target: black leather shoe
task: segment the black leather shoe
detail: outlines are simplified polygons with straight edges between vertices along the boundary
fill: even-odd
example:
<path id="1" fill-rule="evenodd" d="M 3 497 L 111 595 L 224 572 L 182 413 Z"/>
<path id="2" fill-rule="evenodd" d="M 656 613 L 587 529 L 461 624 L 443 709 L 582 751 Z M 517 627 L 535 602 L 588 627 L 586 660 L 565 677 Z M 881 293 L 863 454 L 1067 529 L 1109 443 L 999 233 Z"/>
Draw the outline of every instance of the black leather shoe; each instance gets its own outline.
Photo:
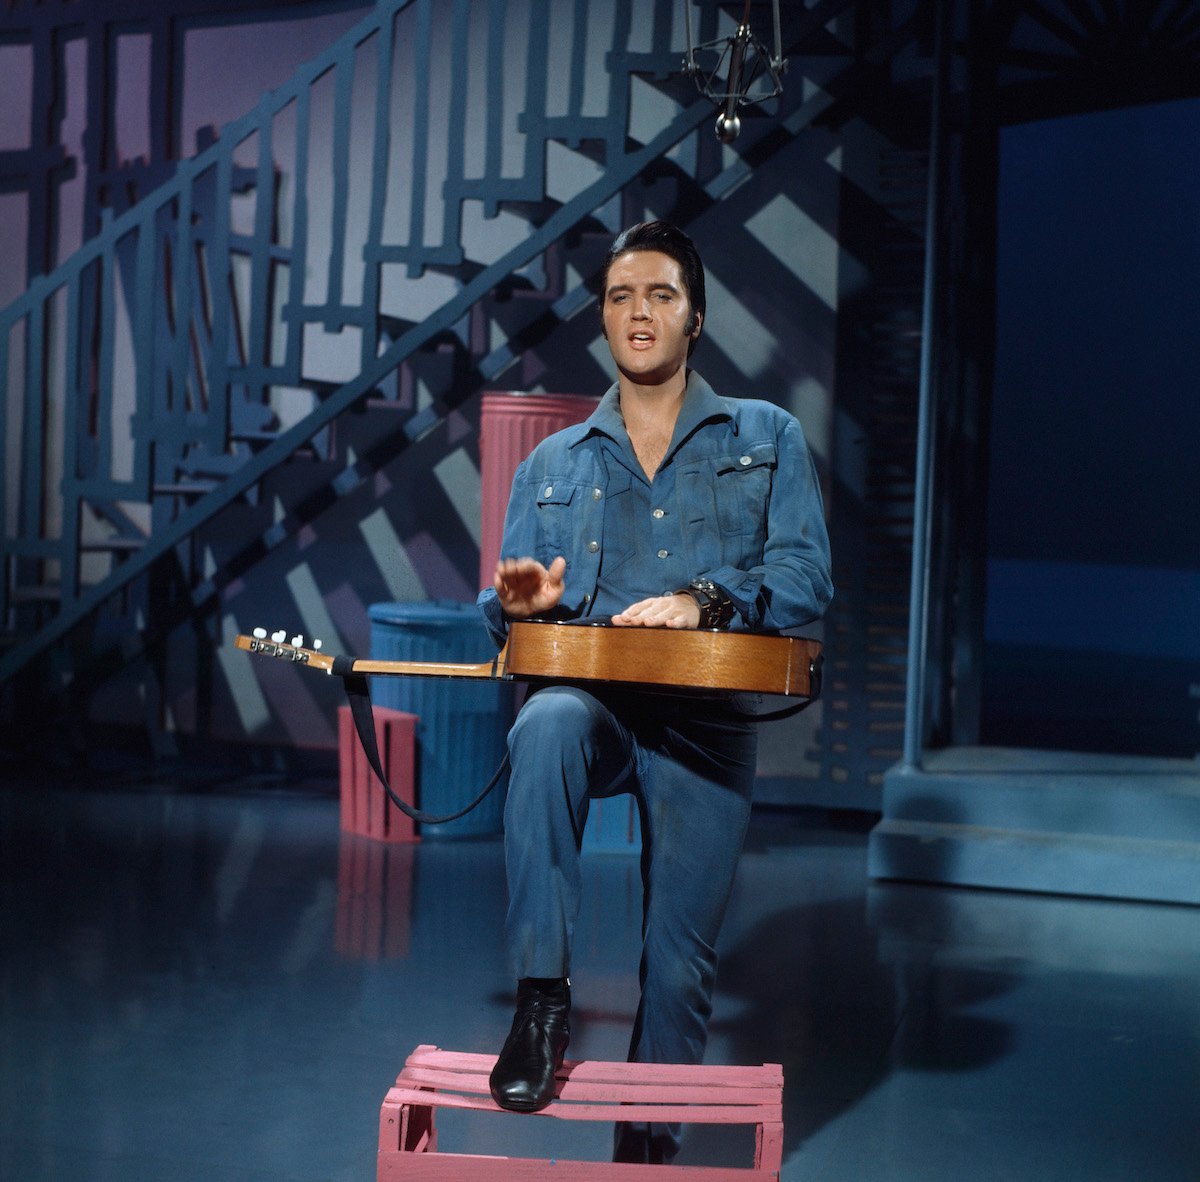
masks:
<path id="1" fill-rule="evenodd" d="M 555 1072 L 561 1067 L 569 1039 L 570 989 L 568 979 L 546 979 L 524 978 L 518 982 L 517 1007 L 512 1027 L 490 1076 L 490 1091 L 498 1106 L 512 1111 L 533 1112 L 546 1107 L 555 1096 Z"/>

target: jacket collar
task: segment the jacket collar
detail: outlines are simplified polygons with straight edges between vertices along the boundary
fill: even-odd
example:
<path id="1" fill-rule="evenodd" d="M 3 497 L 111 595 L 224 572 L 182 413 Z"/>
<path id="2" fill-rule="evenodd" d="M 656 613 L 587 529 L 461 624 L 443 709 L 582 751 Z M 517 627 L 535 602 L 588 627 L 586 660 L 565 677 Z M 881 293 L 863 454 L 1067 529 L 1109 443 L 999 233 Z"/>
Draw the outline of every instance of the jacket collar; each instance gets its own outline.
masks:
<path id="1" fill-rule="evenodd" d="M 672 440 L 667 454 L 668 458 L 701 426 L 708 421 L 733 418 L 726 403 L 696 371 L 689 370 L 684 401 L 676 422 Z M 567 447 L 572 448 L 593 435 L 603 434 L 618 442 L 627 437 L 619 403 L 619 385 L 615 382 L 605 393 L 593 414 L 585 421 L 567 429 Z"/>

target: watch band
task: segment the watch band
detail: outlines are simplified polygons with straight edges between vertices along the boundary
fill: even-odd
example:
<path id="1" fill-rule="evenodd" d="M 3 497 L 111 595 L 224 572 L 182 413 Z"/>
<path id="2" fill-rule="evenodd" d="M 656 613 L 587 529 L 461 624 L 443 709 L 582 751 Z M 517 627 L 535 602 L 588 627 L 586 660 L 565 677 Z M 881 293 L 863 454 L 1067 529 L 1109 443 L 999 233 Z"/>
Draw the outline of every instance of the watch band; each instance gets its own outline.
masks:
<path id="1" fill-rule="evenodd" d="M 709 630 L 722 630 L 728 627 L 735 613 L 734 604 L 725 591 L 709 579 L 698 578 L 690 581 L 688 585 L 677 592 L 691 595 L 698 605 L 700 616 L 698 628 Z"/>

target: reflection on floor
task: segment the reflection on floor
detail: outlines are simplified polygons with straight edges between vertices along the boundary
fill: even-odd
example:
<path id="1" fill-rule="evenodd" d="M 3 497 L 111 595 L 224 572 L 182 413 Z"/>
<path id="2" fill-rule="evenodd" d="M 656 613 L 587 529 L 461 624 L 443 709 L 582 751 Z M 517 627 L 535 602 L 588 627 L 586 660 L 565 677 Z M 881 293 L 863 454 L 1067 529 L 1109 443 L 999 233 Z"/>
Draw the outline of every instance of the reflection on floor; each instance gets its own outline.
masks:
<path id="1" fill-rule="evenodd" d="M 0 1178 L 25 1179 L 317 1180 L 372 1179 L 378 1105 L 409 1049 L 420 1043 L 494 1052 L 508 1026 L 511 988 L 500 942 L 505 890 L 498 840 L 445 841 L 390 848 L 338 836 L 336 801 L 315 793 L 265 793 L 240 783 L 187 792 L 169 784 L 86 792 L 24 783 L 1 791 Z M 940 1180 L 1179 1180 L 1200 1178 L 1200 909 L 869 883 L 864 825 L 813 813 L 757 815 L 726 926 L 709 1062 L 783 1062 L 786 1076 L 785 1182 L 936 1182 Z M 573 1057 L 623 1058 L 635 1001 L 640 892 L 635 858 L 596 854 L 587 860 L 587 901 L 577 936 Z M 609 1131 L 580 1124 L 477 1113 L 443 1123 L 443 1147 L 470 1152 L 606 1159 Z M 694 1129 L 684 1145 L 687 1164 L 746 1164 L 751 1148 L 743 1133 Z"/>

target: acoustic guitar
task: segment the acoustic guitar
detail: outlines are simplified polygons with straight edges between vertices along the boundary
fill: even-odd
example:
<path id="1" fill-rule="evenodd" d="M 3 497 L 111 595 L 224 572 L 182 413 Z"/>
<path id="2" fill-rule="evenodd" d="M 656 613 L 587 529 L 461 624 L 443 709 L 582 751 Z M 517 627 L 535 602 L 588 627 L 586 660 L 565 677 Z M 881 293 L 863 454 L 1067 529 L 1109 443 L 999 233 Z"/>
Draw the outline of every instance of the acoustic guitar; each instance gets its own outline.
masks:
<path id="1" fill-rule="evenodd" d="M 286 633 L 237 635 L 235 643 L 238 649 L 343 676 L 350 674 L 508 680 L 545 680 L 606 683 L 674 691 L 742 692 L 815 699 L 820 693 L 821 643 L 808 638 L 758 633 L 660 629 L 519 621 L 510 624 L 507 644 L 492 660 L 479 663 L 428 662 L 336 657 L 298 643 L 286 643 Z"/>
<path id="2" fill-rule="evenodd" d="M 237 635 L 235 645 L 248 652 L 323 671 L 342 678 L 356 730 L 367 760 L 390 800 L 403 812 L 422 824 L 442 824 L 458 818 L 477 806 L 499 781 L 507 765 L 507 755 L 486 787 L 468 805 L 446 816 L 431 816 L 403 800 L 390 786 L 378 751 L 367 677 L 377 675 L 503 680 L 545 680 L 624 685 L 671 693 L 736 692 L 787 696 L 798 700 L 770 714 L 747 712 L 746 717 L 762 722 L 787 717 L 809 706 L 820 694 L 821 645 L 807 638 L 752 633 L 657 629 L 520 621 L 511 623 L 507 643 L 492 661 L 476 663 L 427 662 L 337 657 L 303 645 L 299 635 L 287 644 L 285 632 Z"/>

